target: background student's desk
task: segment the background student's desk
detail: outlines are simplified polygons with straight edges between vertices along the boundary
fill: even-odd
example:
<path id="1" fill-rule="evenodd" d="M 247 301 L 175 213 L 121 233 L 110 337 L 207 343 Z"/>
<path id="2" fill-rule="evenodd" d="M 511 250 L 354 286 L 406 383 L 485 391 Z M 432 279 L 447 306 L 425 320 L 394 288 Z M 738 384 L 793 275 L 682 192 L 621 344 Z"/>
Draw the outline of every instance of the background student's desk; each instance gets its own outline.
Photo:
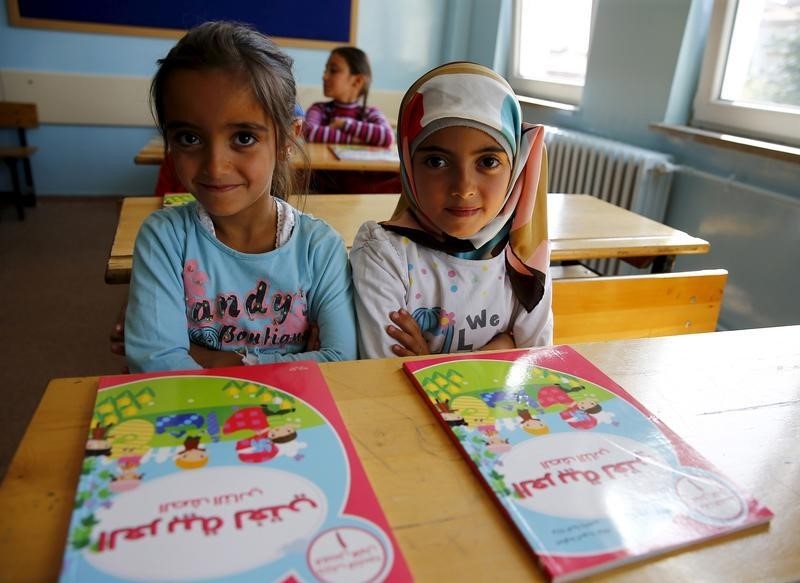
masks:
<path id="1" fill-rule="evenodd" d="M 391 215 L 396 205 L 398 194 L 382 194 L 354 195 L 340 194 L 338 195 L 309 195 L 291 198 L 289 202 L 303 211 L 325 220 L 341 235 L 349 249 L 361 224 L 370 219 L 381 219 Z M 123 200 L 118 224 L 107 265 L 105 279 L 106 283 L 129 283 L 134 243 L 139 229 L 144 219 L 150 214 L 161 207 L 163 200 L 159 197 L 128 197 Z"/>
<path id="2" fill-rule="evenodd" d="M 341 160 L 334 155 L 328 144 L 316 143 L 307 143 L 305 147 L 310 169 L 318 171 L 353 171 L 376 172 L 399 172 L 399 161 L 374 160 Z M 138 153 L 134 158 L 135 164 L 146 165 L 160 165 L 164 159 L 164 148 L 162 139 L 158 137 L 148 142 Z M 302 158 L 298 156 L 292 159 L 296 167 L 302 168 Z"/>
<path id="3" fill-rule="evenodd" d="M 800 577 L 800 467 L 796 448 L 800 434 L 800 326 L 575 345 L 579 352 L 590 359 L 732 479 L 776 513 L 771 525 L 697 546 L 600 576 L 592 580 L 620 582 L 729 581 L 791 581 Z M 323 372 L 394 532 L 418 581 L 544 581 L 532 556 L 481 485 L 401 370 L 400 358 L 323 364 Z M 53 581 L 57 576 L 98 378 L 53 379 L 47 388 L 0 489 L 0 561 L 3 581 Z"/>
<path id="4" fill-rule="evenodd" d="M 654 258 L 653 272 L 672 272 L 675 256 L 679 254 L 700 254 L 709 252 L 710 246 L 708 242 L 595 197 L 587 195 L 549 193 L 548 198 L 548 226 L 551 243 L 551 261 L 577 261 L 608 258 Z"/>
<path id="5" fill-rule="evenodd" d="M 551 239 L 551 258 L 553 262 L 602 258 L 656 257 L 655 270 L 670 271 L 676 254 L 693 254 L 706 253 L 709 249 L 708 242 L 588 195 L 569 195 L 550 193 L 548 197 L 549 232 Z M 393 213 L 398 195 L 367 194 L 363 195 L 308 195 L 295 204 L 302 210 L 325 220 L 341 235 L 349 249 L 360 225 L 367 220 L 385 220 Z M 108 261 L 105 278 L 107 283 L 129 283 L 135 237 L 144 218 L 161 206 L 161 199 L 156 197 L 130 197 L 123 200 L 119 222 Z"/>

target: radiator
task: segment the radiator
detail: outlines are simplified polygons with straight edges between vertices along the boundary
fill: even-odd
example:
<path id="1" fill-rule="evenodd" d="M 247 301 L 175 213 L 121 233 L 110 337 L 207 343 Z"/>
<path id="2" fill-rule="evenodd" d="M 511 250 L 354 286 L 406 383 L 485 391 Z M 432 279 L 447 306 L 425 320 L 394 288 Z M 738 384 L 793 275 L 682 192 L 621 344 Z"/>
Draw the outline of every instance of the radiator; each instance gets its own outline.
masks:
<path id="1" fill-rule="evenodd" d="M 549 192 L 589 194 L 657 221 L 664 221 L 674 166 L 669 155 L 571 130 L 548 126 L 545 134 L 549 163 Z M 586 262 L 587 266 L 599 273 L 607 275 L 635 273 L 636 269 L 615 259 L 601 259 Z"/>

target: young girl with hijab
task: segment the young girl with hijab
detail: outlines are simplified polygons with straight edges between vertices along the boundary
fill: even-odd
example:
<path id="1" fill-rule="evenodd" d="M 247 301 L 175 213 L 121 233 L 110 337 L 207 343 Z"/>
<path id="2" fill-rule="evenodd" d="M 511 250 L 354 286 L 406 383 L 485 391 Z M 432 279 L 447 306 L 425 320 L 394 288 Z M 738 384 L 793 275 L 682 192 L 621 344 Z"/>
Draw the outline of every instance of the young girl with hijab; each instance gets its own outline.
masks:
<path id="1" fill-rule="evenodd" d="M 359 229 L 350 256 L 356 293 L 360 356 L 365 358 L 549 345 L 552 341 L 551 283 L 548 272 L 550 254 L 547 233 L 547 165 L 543 127 L 522 123 L 520 106 L 508 82 L 491 70 L 477 64 L 460 62 L 443 65 L 422 76 L 404 96 L 399 113 L 398 142 L 401 162 L 402 196 L 390 221 L 366 223 Z"/>

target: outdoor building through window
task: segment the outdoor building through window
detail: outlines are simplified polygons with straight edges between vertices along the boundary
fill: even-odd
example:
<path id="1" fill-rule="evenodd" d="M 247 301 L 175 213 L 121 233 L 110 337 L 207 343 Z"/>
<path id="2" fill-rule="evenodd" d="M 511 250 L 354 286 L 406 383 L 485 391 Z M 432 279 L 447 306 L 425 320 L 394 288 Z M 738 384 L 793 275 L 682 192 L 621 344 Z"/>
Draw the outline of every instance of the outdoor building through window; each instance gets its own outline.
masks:
<path id="1" fill-rule="evenodd" d="M 796 145 L 800 144 L 800 0 L 715 0 L 714 9 L 699 87 L 695 99 L 693 125 L 726 131 L 737 131 L 742 134 Z"/>
<path id="2" fill-rule="evenodd" d="M 517 94 L 576 105 L 580 102 L 586 71 L 592 20 L 593 0 L 515 0 L 514 7 L 512 46 L 509 62 L 510 69 L 508 77 Z"/>

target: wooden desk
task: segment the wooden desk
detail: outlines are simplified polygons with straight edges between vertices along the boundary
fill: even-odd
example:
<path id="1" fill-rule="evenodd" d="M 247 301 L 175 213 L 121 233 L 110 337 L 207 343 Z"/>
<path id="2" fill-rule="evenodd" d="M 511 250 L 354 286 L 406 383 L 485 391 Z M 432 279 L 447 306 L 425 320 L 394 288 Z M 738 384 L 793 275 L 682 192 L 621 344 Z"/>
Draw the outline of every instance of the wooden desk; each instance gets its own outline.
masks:
<path id="1" fill-rule="evenodd" d="M 368 219 L 380 220 L 391 215 L 395 207 L 398 195 L 392 194 L 342 195 L 308 195 L 290 198 L 291 204 L 302 211 L 324 219 L 342 236 L 348 249 L 351 247 L 358 229 Z M 123 199 L 120 217 L 106 268 L 105 280 L 108 284 L 129 283 L 135 238 L 144 219 L 150 214 L 161 207 L 162 201 L 161 197 L 128 197 Z"/>
<path id="2" fill-rule="evenodd" d="M 142 147 L 134 158 L 135 165 L 155 165 L 160 166 L 164 159 L 165 152 L 162 138 L 159 136 L 154 137 Z"/>
<path id="3" fill-rule="evenodd" d="M 797 580 L 800 570 L 800 468 L 796 449 L 800 433 L 800 326 L 576 345 L 577 350 L 590 359 L 732 479 L 775 512 L 772 524 L 595 577 L 593 581 L 669 583 L 696 580 L 708 582 Z M 400 358 L 325 364 L 322 369 L 398 541 L 418 581 L 545 581 L 535 562 L 400 369 Z M 18 582 L 53 581 L 57 575 L 97 384 L 97 377 L 51 380 L 0 488 L 2 580 Z"/>
<path id="4" fill-rule="evenodd" d="M 710 247 L 708 242 L 588 195 L 572 195 L 550 193 L 548 197 L 548 214 L 551 243 L 551 258 L 553 262 L 607 258 L 654 256 L 664 263 L 655 270 L 670 271 L 675 255 L 706 253 Z M 349 249 L 360 225 L 367 220 L 385 220 L 392 214 L 398 195 L 368 195 L 306 195 L 304 205 L 293 198 L 291 202 L 304 211 L 324 219 L 340 233 Z M 129 283 L 134 241 L 144 217 L 161 207 L 161 199 L 156 197 L 130 197 L 124 199 L 117 229 L 108 261 L 105 278 L 107 283 Z"/>
<path id="5" fill-rule="evenodd" d="M 567 195 L 550 193 L 548 197 L 549 232 L 551 240 L 551 261 L 578 261 L 607 258 L 657 258 L 653 268 L 654 272 L 672 272 L 675 256 L 679 254 L 700 254 L 709 252 L 710 246 L 708 242 L 589 195 Z"/>
<path id="6" fill-rule="evenodd" d="M 370 160 L 339 160 L 330 149 L 328 144 L 314 143 L 307 143 L 305 146 L 310 170 L 343 171 L 388 172 L 399 172 L 399 161 Z M 147 143 L 134 158 L 135 163 L 141 165 L 160 165 L 164 159 L 164 151 L 163 142 L 160 137 L 156 137 Z M 295 157 L 293 160 L 295 167 L 302 168 L 302 161 L 301 157 Z"/>

